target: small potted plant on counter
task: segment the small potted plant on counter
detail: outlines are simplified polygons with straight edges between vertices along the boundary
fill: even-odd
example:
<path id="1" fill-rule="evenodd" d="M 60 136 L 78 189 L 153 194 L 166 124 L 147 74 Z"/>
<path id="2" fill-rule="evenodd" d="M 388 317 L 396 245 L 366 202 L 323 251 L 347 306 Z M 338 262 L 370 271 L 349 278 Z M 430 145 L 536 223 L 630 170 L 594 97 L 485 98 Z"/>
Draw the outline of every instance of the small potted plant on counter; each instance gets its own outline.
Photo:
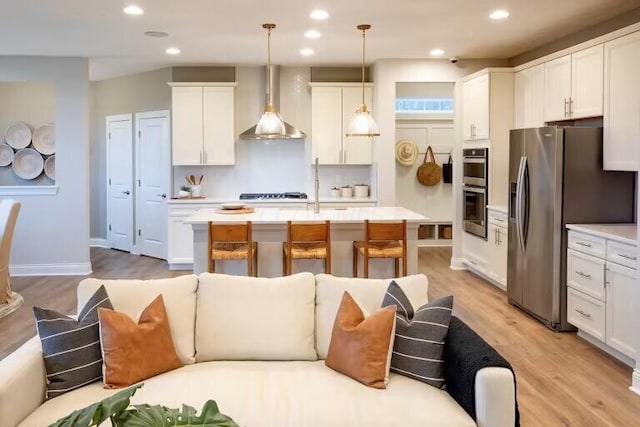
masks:
<path id="1" fill-rule="evenodd" d="M 191 190 L 189 186 L 183 185 L 180 189 L 178 193 L 178 198 L 183 198 L 190 197 L 191 195 Z"/>

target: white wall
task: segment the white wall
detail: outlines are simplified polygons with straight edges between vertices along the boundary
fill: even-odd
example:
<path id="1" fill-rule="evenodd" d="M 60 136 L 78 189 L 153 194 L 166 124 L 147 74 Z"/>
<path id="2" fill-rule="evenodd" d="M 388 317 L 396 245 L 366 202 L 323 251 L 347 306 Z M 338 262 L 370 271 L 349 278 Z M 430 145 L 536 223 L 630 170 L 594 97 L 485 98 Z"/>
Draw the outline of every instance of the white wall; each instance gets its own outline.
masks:
<path id="1" fill-rule="evenodd" d="M 5 56 L 0 58 L 0 81 L 46 81 L 52 84 L 55 92 L 56 156 L 56 183 L 58 190 L 56 195 L 23 195 L 11 196 L 22 203 L 12 247 L 11 260 L 11 274 L 88 274 L 91 268 L 89 254 L 89 180 L 88 171 L 89 149 L 89 97 L 88 60 L 83 58 L 22 57 Z"/>
<path id="2" fill-rule="evenodd" d="M 395 185 L 385 185 L 396 176 L 395 147 L 395 106 L 396 82 L 455 82 L 467 75 L 489 66 L 508 66 L 508 60 L 460 60 L 455 66 L 447 60 L 396 60 L 390 59 L 376 62 L 373 68 L 374 96 L 374 103 L 373 115 L 379 127 L 381 136 L 374 139 L 374 150 L 373 157 L 378 167 L 379 185 L 378 192 L 379 206 L 390 206 L 396 203 L 396 190 Z M 460 165 L 461 155 L 460 108 L 455 108 L 455 114 L 456 134 L 453 161 L 454 165 L 453 188 L 454 209 L 453 234 L 453 249 L 452 260 L 461 257 L 461 210 L 458 201 L 461 197 L 461 169 L 455 165 Z M 455 92 L 455 105 L 460 105 L 460 92 L 456 83 Z"/>

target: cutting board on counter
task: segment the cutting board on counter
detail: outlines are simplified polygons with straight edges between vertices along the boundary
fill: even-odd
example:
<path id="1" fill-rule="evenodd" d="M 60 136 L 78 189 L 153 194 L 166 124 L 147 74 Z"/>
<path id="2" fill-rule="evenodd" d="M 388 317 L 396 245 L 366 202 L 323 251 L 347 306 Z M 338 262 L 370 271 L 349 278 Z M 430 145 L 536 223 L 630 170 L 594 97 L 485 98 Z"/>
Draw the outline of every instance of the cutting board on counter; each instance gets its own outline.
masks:
<path id="1" fill-rule="evenodd" d="M 247 214 L 255 212 L 253 207 L 243 207 L 245 208 L 237 209 L 221 209 L 219 208 L 215 209 L 215 213 L 222 214 Z"/>

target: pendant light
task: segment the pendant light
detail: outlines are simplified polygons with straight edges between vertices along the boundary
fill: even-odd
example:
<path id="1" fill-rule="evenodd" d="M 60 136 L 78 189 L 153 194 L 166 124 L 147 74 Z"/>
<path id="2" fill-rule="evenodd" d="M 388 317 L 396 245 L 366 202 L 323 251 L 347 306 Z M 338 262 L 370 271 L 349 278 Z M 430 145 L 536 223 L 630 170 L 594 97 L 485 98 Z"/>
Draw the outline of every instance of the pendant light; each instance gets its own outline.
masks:
<path id="1" fill-rule="evenodd" d="M 271 31 L 276 28 L 275 24 L 266 23 L 261 26 L 268 31 L 267 42 L 268 47 L 267 66 L 267 103 L 265 107 L 265 110 L 257 124 L 255 132 L 256 137 L 269 138 L 284 137 L 286 133 L 285 124 L 283 120 L 275 108 L 272 102 L 271 87 L 271 79 L 270 75 L 271 71 L 270 56 L 270 43 Z"/>
<path id="2" fill-rule="evenodd" d="M 347 128 L 346 137 L 355 137 L 360 136 L 369 137 L 380 136 L 377 125 L 373 119 L 365 103 L 365 38 L 366 30 L 370 29 L 372 25 L 366 24 L 357 25 L 357 29 L 362 31 L 362 44 L 363 48 L 362 53 L 362 103 L 351 119 Z"/>

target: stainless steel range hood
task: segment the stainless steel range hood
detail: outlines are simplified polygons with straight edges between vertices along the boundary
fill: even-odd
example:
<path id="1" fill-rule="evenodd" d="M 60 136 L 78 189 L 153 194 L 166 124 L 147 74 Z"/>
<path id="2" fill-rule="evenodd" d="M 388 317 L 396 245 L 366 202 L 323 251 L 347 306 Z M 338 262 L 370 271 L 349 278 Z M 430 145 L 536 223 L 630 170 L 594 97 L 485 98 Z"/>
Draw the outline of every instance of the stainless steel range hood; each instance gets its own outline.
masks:
<path id="1" fill-rule="evenodd" d="M 246 130 L 239 135 L 240 139 L 245 140 L 260 140 L 299 139 L 306 139 L 306 134 L 300 130 L 285 121 L 285 135 L 280 135 L 272 137 L 266 137 L 255 134 L 257 125 Z M 272 104 L 276 107 L 276 111 L 279 111 L 280 97 L 280 66 L 276 65 L 272 65 L 270 74 L 265 72 L 265 79 L 267 80 L 265 84 L 265 101 L 262 106 L 266 105 L 268 101 L 267 88 L 271 87 L 272 92 L 271 96 Z M 269 74 L 271 77 L 271 81 L 268 81 Z"/>

